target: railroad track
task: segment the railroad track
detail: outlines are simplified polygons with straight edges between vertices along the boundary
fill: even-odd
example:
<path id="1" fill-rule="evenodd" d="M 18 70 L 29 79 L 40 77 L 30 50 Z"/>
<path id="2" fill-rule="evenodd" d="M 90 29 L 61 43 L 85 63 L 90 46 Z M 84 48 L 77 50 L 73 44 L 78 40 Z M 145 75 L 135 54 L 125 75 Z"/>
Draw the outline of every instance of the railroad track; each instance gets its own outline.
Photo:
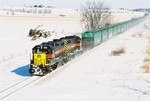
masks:
<path id="1" fill-rule="evenodd" d="M 15 84 L 1 91 L 0 92 L 0 100 L 2 100 L 8 97 L 18 91 L 26 87 L 36 81 L 40 79 L 42 77 L 38 77 L 32 76 L 34 77 L 29 77 L 19 82 L 18 82 Z"/>
<path id="2" fill-rule="evenodd" d="M 61 66 L 52 72 L 47 74 L 48 75 L 42 76 L 44 77 L 35 76 L 29 77 L 12 85 L 5 89 L 1 91 L 0 92 L 0 101 L 10 96 L 11 95 L 12 95 L 18 91 L 21 90 L 31 84 L 39 80 L 41 81 L 42 80 L 46 80 L 47 77 L 48 79 L 48 77 L 53 75 L 57 73 L 57 72 L 62 70 L 62 69 L 66 67 L 73 62 L 77 61 L 81 56 L 82 58 L 82 55 L 80 55 L 80 56 L 75 58 L 75 59 L 72 60 L 74 61 L 71 61 L 66 64 L 62 66 Z M 87 51 L 84 55 L 88 54 L 90 51 L 88 53 Z"/>

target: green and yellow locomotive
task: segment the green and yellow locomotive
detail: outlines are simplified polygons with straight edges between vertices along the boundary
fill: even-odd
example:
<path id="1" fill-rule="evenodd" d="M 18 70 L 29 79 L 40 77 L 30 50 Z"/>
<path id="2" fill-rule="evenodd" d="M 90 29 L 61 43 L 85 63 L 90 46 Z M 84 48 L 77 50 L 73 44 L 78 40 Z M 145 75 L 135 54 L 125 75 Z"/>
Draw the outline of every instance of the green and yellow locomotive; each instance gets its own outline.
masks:
<path id="1" fill-rule="evenodd" d="M 29 72 L 33 75 L 44 75 L 54 70 L 59 66 L 57 65 L 62 65 L 69 61 L 70 60 L 78 54 L 80 54 L 82 51 L 81 42 L 81 38 L 77 36 L 69 36 L 58 39 L 54 39 L 53 41 L 46 42 L 39 45 L 37 45 L 32 49 L 32 53 L 30 67 Z"/>

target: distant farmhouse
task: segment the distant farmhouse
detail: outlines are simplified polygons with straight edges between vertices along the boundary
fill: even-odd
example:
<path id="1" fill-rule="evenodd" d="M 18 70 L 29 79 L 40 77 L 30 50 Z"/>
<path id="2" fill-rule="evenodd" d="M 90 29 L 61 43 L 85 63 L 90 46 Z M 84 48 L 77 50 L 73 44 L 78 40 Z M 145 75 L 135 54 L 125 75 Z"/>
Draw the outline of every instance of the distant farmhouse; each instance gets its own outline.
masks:
<path id="1" fill-rule="evenodd" d="M 149 12 L 150 14 L 150 8 L 137 8 L 139 9 L 135 9 L 132 11 L 144 12 Z"/>

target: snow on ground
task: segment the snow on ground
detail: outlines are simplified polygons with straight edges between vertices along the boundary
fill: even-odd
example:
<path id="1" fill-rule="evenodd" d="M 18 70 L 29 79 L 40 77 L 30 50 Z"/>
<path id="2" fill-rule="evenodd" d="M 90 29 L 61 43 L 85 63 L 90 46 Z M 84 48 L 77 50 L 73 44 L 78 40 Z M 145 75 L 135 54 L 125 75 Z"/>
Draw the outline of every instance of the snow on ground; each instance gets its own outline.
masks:
<path id="1" fill-rule="evenodd" d="M 0 51 L 0 91 L 4 90 L 6 88 L 31 76 L 28 72 L 30 56 L 31 50 L 33 46 L 40 43 L 44 41 L 48 41 L 63 36 L 77 33 L 81 33 L 83 30 L 80 22 L 80 18 L 72 16 L 70 17 L 54 17 L 44 16 L 46 17 L 38 16 L 32 16 L 28 17 L 24 16 L 19 16 L 13 15 L 15 16 L 0 16 L 0 34 L 1 38 L 0 43 L 1 50 Z M 120 39 L 117 40 L 117 38 L 112 38 L 112 42 L 109 41 L 101 45 L 101 52 L 98 48 L 101 54 L 99 54 L 100 60 L 93 60 L 93 62 L 90 60 L 95 58 L 95 55 L 89 55 L 93 53 L 92 52 L 96 51 L 98 47 L 94 49 L 95 50 L 85 54 L 91 56 L 86 58 L 86 56 L 84 55 L 70 63 L 71 65 L 66 66 L 65 69 L 63 69 L 56 73 L 47 80 L 42 81 L 41 80 L 42 84 L 37 84 L 37 86 L 32 89 L 30 88 L 33 92 L 36 90 L 36 87 L 42 89 L 47 87 L 49 83 L 46 81 L 50 81 L 50 87 L 51 91 L 54 91 L 54 95 L 53 93 L 48 91 L 52 96 L 49 98 L 53 98 L 53 100 L 64 100 L 67 98 L 71 100 L 78 98 L 80 98 L 76 100 L 86 100 L 90 98 L 94 100 L 99 100 L 99 98 L 96 99 L 95 96 L 99 95 L 99 91 L 103 86 L 103 82 L 102 82 L 104 79 L 104 83 L 108 83 L 106 78 L 104 77 L 108 77 L 112 71 L 112 70 L 102 73 L 108 69 L 108 67 L 105 65 L 108 64 L 105 58 L 103 57 L 107 57 L 107 54 L 108 53 L 103 53 L 105 49 L 108 50 L 108 45 L 105 46 L 108 42 L 113 43 L 116 45 L 115 40 L 120 42 Z M 45 30 L 46 31 L 56 31 L 57 34 L 53 34 L 52 37 L 45 39 L 42 38 L 36 41 L 31 41 L 30 39 L 32 38 L 27 37 L 28 33 L 28 32 L 31 28 L 35 28 L 39 25 L 41 25 L 42 24 L 44 25 L 40 28 Z M 109 56 L 107 59 L 110 64 L 110 65 L 114 65 L 111 61 L 115 62 L 113 63 L 119 63 L 115 61 L 116 59 L 120 60 L 120 58 L 112 57 Z M 86 94 L 86 87 L 94 88 L 91 92 L 96 93 L 92 95 L 90 96 L 92 97 L 87 97 L 87 95 L 90 94 L 90 88 Z M 150 23 L 144 23 L 144 25 L 140 25 L 145 28 L 144 33 L 148 31 Z M 117 21 L 123 21 L 125 20 L 124 18 L 123 20 L 121 15 L 117 15 L 115 16 L 119 16 L 120 20 L 117 19 Z M 15 97 L 10 101 L 22 101 L 16 97 Z M 88 62 L 86 61 L 91 61 L 92 63 L 88 63 L 86 68 L 83 68 L 83 65 Z M 63 90 L 68 89 L 67 86 L 70 90 L 74 93 L 67 94 L 70 92 Z M 117 72 L 122 71 L 117 68 L 116 67 L 113 71 Z M 132 50 L 131 45 L 129 48 L 125 48 L 132 52 Z M 97 85 L 95 88 L 95 84 L 93 83 L 96 78 Z M 133 38 L 131 42 L 135 40 L 135 41 L 139 41 L 140 37 L 136 40 Z M 57 92 L 59 97 L 58 99 L 54 99 L 54 97 L 57 96 Z M 97 75 L 98 71 L 104 75 Z M 126 18 L 126 20 L 132 18 L 133 14 L 132 16 Z M 140 41 L 144 43 L 140 46 L 143 47 L 143 46 L 147 41 L 146 42 Z M 61 85 L 57 84 L 57 82 L 59 82 L 63 84 Z M 47 91 L 42 90 L 40 91 L 47 93 Z M 96 61 L 101 61 L 98 65 Z M 120 75 L 114 73 L 110 75 Z M 47 100 L 48 99 L 47 95 L 44 96 Z M 94 92 L 97 88 L 98 93 Z M 28 91 L 24 91 L 30 94 L 28 96 L 31 94 Z M 139 28 L 139 32 L 143 33 Z M 54 82 L 53 79 L 51 82 L 51 77 L 52 78 L 54 78 Z M 96 67 L 101 67 L 100 70 Z M 98 78 L 103 79 L 101 80 L 97 80 Z M 113 49 L 116 47 L 112 45 Z M 112 49 L 111 47 L 109 53 L 110 53 Z M 77 85 L 81 83 L 84 85 Z M 124 40 L 128 40 L 128 37 L 127 39 L 125 38 Z M 122 42 L 122 45 L 126 44 Z M 81 81 L 85 79 L 85 82 Z M 62 88 L 58 89 L 54 87 Z M 104 92 L 100 92 L 101 95 Z M 112 76 L 112 78 L 115 77 L 116 76 Z M 83 94 L 83 97 L 80 95 Z M 34 101 L 32 100 L 34 99 L 29 99 L 30 100 Z M 102 56 L 105 54 L 106 56 Z M 107 67 L 106 69 L 103 67 Z M 91 68 L 95 68 L 94 70 Z M 84 69 L 86 70 L 88 71 L 84 71 Z M 24 97 L 24 101 L 26 101 L 25 99 Z M 63 34 L 59 34 L 62 33 L 63 31 Z M 135 49 L 136 51 L 136 48 L 132 48 Z M 111 85 L 111 81 L 110 84 L 108 85 Z M 46 86 L 42 86 L 45 85 L 46 83 Z M 102 86 L 99 88 L 97 87 Z M 125 16 L 124 13 L 123 16 Z M 121 59 L 124 60 L 124 58 Z M 126 70 L 126 68 L 123 69 Z M 135 70 L 137 70 L 136 67 Z M 80 61 L 77 60 L 79 59 Z M 69 67 L 68 69 L 66 68 Z M 56 81 L 55 79 L 56 76 Z M 38 88 L 37 91 L 38 93 Z M 82 91 L 79 90 L 84 90 Z M 8 101 L 10 100 L 9 98 Z"/>
<path id="2" fill-rule="evenodd" d="M 31 52 L 32 47 L 37 44 L 41 43 L 44 41 L 52 40 L 53 38 L 57 38 L 61 36 L 65 36 L 65 35 L 78 33 L 82 31 L 81 28 L 80 23 L 78 19 L 68 18 L 51 18 L 45 17 L 47 18 L 37 17 L 0 17 L 0 34 L 1 38 L 0 43 L 1 50 L 0 51 L 0 61 L 2 61 L 18 55 L 27 53 Z M 44 25 L 39 28 L 39 29 L 43 29 L 46 31 L 55 31 L 56 34 L 52 34 L 52 37 L 45 39 L 42 38 L 36 41 L 31 41 L 31 38 L 28 37 L 29 30 L 32 29 L 36 28 L 39 25 Z"/>
<path id="3" fill-rule="evenodd" d="M 1 91 L 17 83 L 18 82 L 22 81 L 22 80 L 27 78 L 31 76 L 28 71 L 29 67 L 29 54 L 24 55 L 19 57 L 16 57 L 10 60 L 0 63 L 0 91 Z"/>
<path id="4" fill-rule="evenodd" d="M 113 23 L 117 23 L 129 20 L 132 18 L 135 18 L 143 16 L 145 13 L 143 12 L 138 12 L 126 10 L 112 10 L 114 9 L 110 10 L 111 12 L 112 17 L 110 18 L 112 19 L 111 22 L 111 23 L 115 24 Z"/>
<path id="5" fill-rule="evenodd" d="M 114 37 L 107 41 L 96 47 L 92 50 L 73 60 L 62 67 L 60 67 L 60 70 L 56 71 L 48 76 L 41 80 L 37 83 L 27 88 L 22 90 L 3 100 L 4 101 L 50 101 L 50 100 L 55 101 L 149 101 L 150 97 L 150 74 L 144 73 L 142 66 L 143 66 L 145 56 L 147 55 L 145 51 L 149 46 L 149 38 L 150 29 L 149 31 L 150 18 L 142 23 L 115 37 Z M 17 57 L 11 60 L 7 61 L 7 63 L 3 63 L 3 65 L 14 65 L 18 66 L 17 70 L 6 69 L 5 71 L 1 71 L 4 69 L 0 63 L 1 68 L 0 79 L 1 83 L 6 84 L 2 81 L 8 81 L 8 77 L 13 78 L 11 77 L 18 78 L 24 78 L 31 75 L 24 75 L 22 74 L 27 73 L 26 69 L 28 68 L 27 63 L 28 59 L 28 55 L 24 55 L 26 56 Z M 118 56 L 112 56 L 110 52 L 117 49 L 121 47 L 125 48 L 125 53 Z M 7 77 L 3 76 L 3 72 L 8 73 Z M 18 67 L 23 63 L 25 66 Z M 137 36 L 140 32 L 141 36 Z M 1 85 L 0 88 L 4 86 L 6 85 Z M 19 68 L 22 70 L 18 72 Z"/>
<path id="6" fill-rule="evenodd" d="M 63 19 L 61 18 L 50 18 L 26 17 L 22 17 L 16 18 L 18 17 L 0 17 L 0 34 L 1 38 L 0 43 L 1 50 L 0 51 L 0 91 L 8 87 L 29 77 L 30 77 L 30 74 L 28 72 L 30 60 L 30 56 L 31 50 L 34 46 L 43 42 L 48 41 L 67 35 L 76 33 L 81 32 L 81 27 L 79 27 L 80 25 L 79 20 L 70 18 Z M 55 31 L 56 33 L 51 36 L 52 37 L 46 39 L 42 38 L 39 39 L 35 41 L 31 41 L 31 38 L 28 37 L 29 30 L 32 28 L 34 29 L 35 28 L 39 25 L 43 25 L 42 24 L 44 25 L 38 29 L 43 29 L 46 31 Z"/>
<path id="7" fill-rule="evenodd" d="M 1 50 L 0 51 L 0 62 L 2 62 L 6 60 L 8 60 L 13 57 L 15 57 L 26 54 L 31 52 L 31 48 L 35 45 L 41 43 L 41 42 L 50 40 L 54 38 L 59 38 L 57 37 L 64 36 L 70 34 L 74 34 L 84 32 L 83 27 L 80 22 L 81 17 L 80 19 L 79 15 L 77 16 L 70 16 L 69 14 L 71 13 L 72 15 L 73 11 L 67 10 L 63 12 L 69 15 L 69 16 L 64 17 L 48 16 L 39 16 L 36 14 L 33 15 L 35 16 L 19 16 L 15 15 L 11 16 L 0 16 L 0 34 L 1 38 L 0 43 Z M 29 39 L 32 39 L 26 36 L 28 35 L 30 29 L 32 28 L 33 29 L 37 27 L 39 25 L 44 25 L 38 29 L 43 29 L 46 31 L 54 31 L 58 34 L 53 34 L 51 38 L 43 39 L 38 40 L 33 42 Z M 124 14 L 113 14 L 113 21 L 112 23 L 122 22 L 123 21 L 128 20 L 136 16 L 143 15 L 141 14 L 127 14 L 127 15 L 123 13 Z M 53 9 L 58 13 L 60 12 L 59 10 L 61 9 Z"/>

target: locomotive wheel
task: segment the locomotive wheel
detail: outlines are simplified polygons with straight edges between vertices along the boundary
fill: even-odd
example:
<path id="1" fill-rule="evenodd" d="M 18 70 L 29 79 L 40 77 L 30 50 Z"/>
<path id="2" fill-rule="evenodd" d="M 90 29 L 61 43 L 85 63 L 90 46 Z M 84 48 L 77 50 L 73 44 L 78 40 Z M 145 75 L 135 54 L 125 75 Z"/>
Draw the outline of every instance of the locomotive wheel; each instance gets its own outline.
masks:
<path id="1" fill-rule="evenodd" d="M 44 77 L 47 73 L 44 69 L 43 71 L 43 75 Z"/>
<path id="2" fill-rule="evenodd" d="M 55 65 L 52 65 L 52 69 L 55 70 L 57 68 L 57 64 L 53 64 Z"/>
<path id="3" fill-rule="evenodd" d="M 33 69 L 29 69 L 29 73 L 32 74 L 36 71 Z"/>
<path id="4" fill-rule="evenodd" d="M 60 61 L 57 66 L 57 68 L 62 66 L 63 65 L 64 65 L 63 61 Z"/>
<path id="5" fill-rule="evenodd" d="M 48 69 L 45 68 L 41 71 L 43 71 L 43 76 L 47 74 L 48 73 Z"/>
<path id="6" fill-rule="evenodd" d="M 48 73 L 52 72 L 53 70 L 50 66 L 48 69 Z"/>
<path id="7" fill-rule="evenodd" d="M 68 58 L 66 58 L 62 61 L 65 63 L 69 62 L 68 61 Z"/>

